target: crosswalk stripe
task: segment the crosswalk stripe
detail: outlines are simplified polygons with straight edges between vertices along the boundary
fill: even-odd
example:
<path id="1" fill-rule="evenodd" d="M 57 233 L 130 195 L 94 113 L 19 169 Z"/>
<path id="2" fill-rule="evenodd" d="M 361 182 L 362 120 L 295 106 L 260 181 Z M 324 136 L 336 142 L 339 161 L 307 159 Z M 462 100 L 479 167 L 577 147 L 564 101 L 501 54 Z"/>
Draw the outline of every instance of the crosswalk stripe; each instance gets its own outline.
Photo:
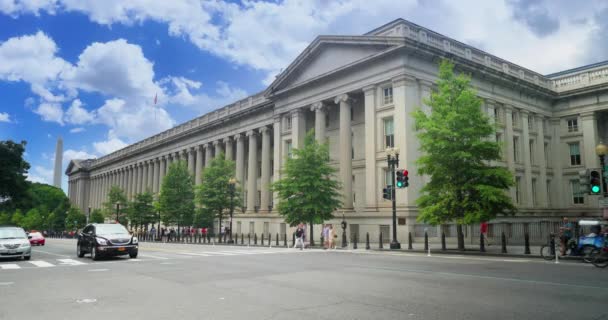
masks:
<path id="1" fill-rule="evenodd" d="M 202 256 L 206 257 L 210 256 L 210 255 L 202 253 L 183 252 L 175 252 L 175 253 L 183 255 L 194 256 Z"/>
<path id="2" fill-rule="evenodd" d="M 84 265 L 87 264 L 73 259 L 56 259 L 61 262 L 62 265 Z"/>
<path id="3" fill-rule="evenodd" d="M 156 259 L 163 260 L 167 260 L 170 258 L 156 256 L 152 255 L 144 254 L 138 254 L 143 257 Z"/>
<path id="4" fill-rule="evenodd" d="M 48 262 L 39 260 L 41 261 L 29 261 L 29 263 L 34 265 L 38 267 L 52 267 L 56 266 Z"/>
<path id="5" fill-rule="evenodd" d="M 15 264 L 2 264 L 1 266 L 0 264 L 0 268 L 5 270 L 8 269 L 20 269 L 21 267 L 19 265 Z"/>

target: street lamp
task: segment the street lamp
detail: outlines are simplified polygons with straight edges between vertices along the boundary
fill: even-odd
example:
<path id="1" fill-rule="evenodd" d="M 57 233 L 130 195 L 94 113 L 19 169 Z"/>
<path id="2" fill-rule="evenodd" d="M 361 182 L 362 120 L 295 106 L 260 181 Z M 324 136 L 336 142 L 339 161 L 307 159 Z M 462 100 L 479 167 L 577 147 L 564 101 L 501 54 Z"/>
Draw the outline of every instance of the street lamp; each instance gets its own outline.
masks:
<path id="1" fill-rule="evenodd" d="M 608 175 L 608 169 L 605 165 L 605 163 L 604 159 L 607 154 L 608 156 L 608 146 L 607 146 L 601 142 L 596 146 L 595 150 L 597 155 L 599 156 L 601 169 L 600 168 L 601 176 L 601 182 L 603 189 L 603 195 L 604 197 L 608 197 L 607 183 L 607 179 L 606 175 Z"/>
<path id="2" fill-rule="evenodd" d="M 229 230 L 230 234 L 230 238 L 227 243 L 234 243 L 234 241 L 232 237 L 232 224 L 234 208 L 234 199 L 236 183 L 236 179 L 232 178 L 231 177 L 228 183 L 230 194 L 230 225 Z"/>
<path id="3" fill-rule="evenodd" d="M 89 205 L 88 210 L 88 211 L 86 219 L 86 224 L 90 223 L 89 222 L 90 217 L 91 213 L 91 208 Z"/>
<path id="4" fill-rule="evenodd" d="M 116 222 L 119 223 L 119 214 L 120 206 L 120 202 L 116 202 Z"/>
<path id="5" fill-rule="evenodd" d="M 393 224 L 392 240 L 390 244 L 390 249 L 399 249 L 401 248 L 400 244 L 397 240 L 397 235 L 396 210 L 396 206 L 395 185 L 395 169 L 399 164 L 399 148 L 387 148 L 386 150 L 388 166 L 391 174 L 392 184 L 391 192 L 392 204 L 392 226 Z"/>

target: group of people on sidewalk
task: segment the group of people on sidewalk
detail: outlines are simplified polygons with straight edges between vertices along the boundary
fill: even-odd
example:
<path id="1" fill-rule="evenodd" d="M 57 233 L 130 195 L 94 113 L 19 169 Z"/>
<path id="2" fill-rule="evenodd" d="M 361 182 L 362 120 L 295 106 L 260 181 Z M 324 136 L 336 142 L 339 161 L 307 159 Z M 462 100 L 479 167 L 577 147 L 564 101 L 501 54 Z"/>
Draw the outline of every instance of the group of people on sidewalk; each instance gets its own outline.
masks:
<path id="1" fill-rule="evenodd" d="M 336 242 L 337 234 L 332 224 L 325 224 L 322 229 L 323 245 L 324 249 L 336 249 Z M 306 242 L 306 228 L 304 224 L 300 223 L 297 227 L 295 234 L 296 240 L 293 248 L 298 248 L 298 247 L 302 250 L 307 247 Z"/>

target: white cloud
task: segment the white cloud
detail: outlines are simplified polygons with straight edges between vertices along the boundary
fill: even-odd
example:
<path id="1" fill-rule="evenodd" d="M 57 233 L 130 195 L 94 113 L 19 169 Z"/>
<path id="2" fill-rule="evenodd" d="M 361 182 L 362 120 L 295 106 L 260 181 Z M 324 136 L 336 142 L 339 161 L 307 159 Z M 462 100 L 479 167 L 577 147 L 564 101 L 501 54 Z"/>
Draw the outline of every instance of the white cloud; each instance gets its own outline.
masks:
<path id="1" fill-rule="evenodd" d="M 127 146 L 129 144 L 127 144 L 121 140 L 115 137 L 112 137 L 112 134 L 110 134 L 108 140 L 93 143 L 95 149 L 97 153 L 101 155 L 105 155 L 111 153 L 115 151 L 123 148 Z"/>
<path id="2" fill-rule="evenodd" d="M 63 111 L 61 105 L 54 103 L 41 103 L 38 108 L 33 111 L 40 115 L 44 121 L 52 122 L 56 122 L 63 126 L 64 125 L 63 118 Z"/>
<path id="3" fill-rule="evenodd" d="M 67 167 L 65 166 L 72 160 L 94 159 L 98 157 L 83 150 L 77 151 L 79 150 L 69 149 L 68 149 L 64 151 L 63 156 L 63 167 Z M 54 154 L 53 157 L 54 159 Z"/>
<path id="4" fill-rule="evenodd" d="M 106 101 L 104 105 L 97 110 L 98 118 L 100 122 L 105 124 L 111 128 L 112 134 L 118 137 L 126 137 L 133 140 L 144 138 L 170 128 L 174 126 L 174 121 L 164 109 L 143 104 L 131 105 L 127 104 L 125 100 L 119 99 L 111 99 Z"/>
<path id="5" fill-rule="evenodd" d="M 37 165 L 32 168 L 28 173 L 27 181 L 49 184 L 52 184 L 53 178 L 53 170 L 40 166 Z"/>
<path id="6" fill-rule="evenodd" d="M 39 16 L 39 12 L 43 10 L 51 14 L 55 13 L 56 4 L 57 0 L 36 0 L 32 1 L 10 0 L 0 0 L 0 12 L 11 16 L 16 17 L 20 14 L 27 13 L 31 13 Z"/>
<path id="7" fill-rule="evenodd" d="M 11 116 L 7 113 L 4 113 L 0 112 L 0 122 L 6 122 L 10 123 L 11 122 L 10 117 Z"/>
<path id="8" fill-rule="evenodd" d="M 86 109 L 82 108 L 82 103 L 79 99 L 75 99 L 72 103 L 68 110 L 66 111 L 65 118 L 66 122 L 74 124 L 79 124 L 79 125 L 88 123 L 94 121 L 95 117 L 93 113 L 88 112 Z"/>
<path id="9" fill-rule="evenodd" d="M 203 93 L 197 93 L 196 91 L 202 88 L 202 83 L 182 77 L 167 77 L 158 82 L 163 85 L 166 91 L 170 96 L 170 103 L 176 104 L 189 107 L 201 113 L 205 113 L 217 108 L 234 102 L 247 96 L 247 93 L 242 89 L 233 87 L 221 80 L 216 83 L 215 95 L 210 95 Z"/>
<path id="10" fill-rule="evenodd" d="M 70 129 L 70 133 L 77 133 L 84 132 L 85 130 L 84 128 L 80 127 L 75 127 L 77 128 Z"/>

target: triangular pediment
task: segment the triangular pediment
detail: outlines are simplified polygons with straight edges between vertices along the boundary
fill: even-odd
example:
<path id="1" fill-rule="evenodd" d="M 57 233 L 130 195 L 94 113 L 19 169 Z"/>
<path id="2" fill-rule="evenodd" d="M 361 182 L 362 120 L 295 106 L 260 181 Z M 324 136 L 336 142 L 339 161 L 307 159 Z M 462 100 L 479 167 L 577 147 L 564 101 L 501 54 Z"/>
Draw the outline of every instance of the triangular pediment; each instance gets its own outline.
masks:
<path id="1" fill-rule="evenodd" d="M 269 87 L 269 92 L 275 92 L 302 84 L 329 74 L 338 70 L 344 69 L 362 62 L 388 51 L 397 46 L 402 45 L 402 42 L 397 38 L 389 39 L 382 37 L 319 37 L 307 48 L 303 52 L 284 72 L 280 74 L 274 82 Z"/>

